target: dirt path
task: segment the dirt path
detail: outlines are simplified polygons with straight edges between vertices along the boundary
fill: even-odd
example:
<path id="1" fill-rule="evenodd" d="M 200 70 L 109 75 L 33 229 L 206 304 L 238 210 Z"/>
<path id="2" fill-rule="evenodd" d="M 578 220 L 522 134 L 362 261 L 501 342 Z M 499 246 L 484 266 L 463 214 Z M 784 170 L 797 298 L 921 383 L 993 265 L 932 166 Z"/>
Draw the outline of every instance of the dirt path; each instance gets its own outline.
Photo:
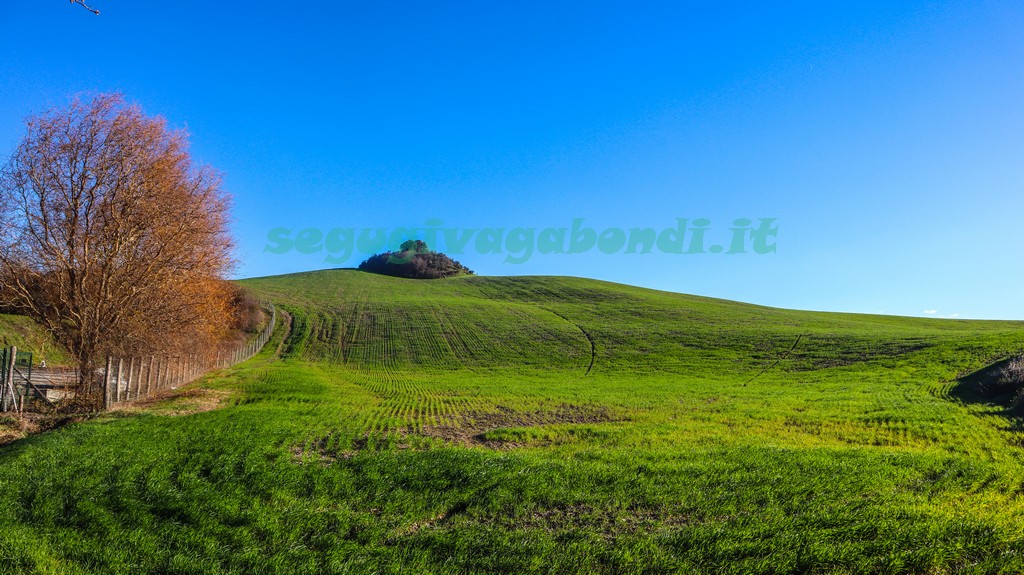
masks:
<path id="1" fill-rule="evenodd" d="M 273 356 L 274 359 L 280 359 L 285 345 L 291 333 L 293 319 L 291 315 L 282 309 L 277 310 L 284 321 L 284 333 L 281 340 L 276 349 Z"/>

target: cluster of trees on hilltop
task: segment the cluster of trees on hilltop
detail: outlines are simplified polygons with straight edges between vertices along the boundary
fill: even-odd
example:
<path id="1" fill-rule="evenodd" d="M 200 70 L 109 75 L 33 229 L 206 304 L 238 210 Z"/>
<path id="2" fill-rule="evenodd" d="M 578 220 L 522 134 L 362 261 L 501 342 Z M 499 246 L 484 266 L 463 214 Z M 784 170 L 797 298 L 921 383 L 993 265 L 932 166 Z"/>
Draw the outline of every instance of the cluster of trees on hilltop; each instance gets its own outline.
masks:
<path id="1" fill-rule="evenodd" d="M 364 271 L 398 277 L 416 279 L 437 279 L 461 275 L 472 275 L 473 271 L 445 254 L 430 250 L 426 243 L 420 240 L 410 240 L 403 243 L 398 251 L 394 252 L 389 251 L 371 256 L 359 265 L 359 269 Z"/>

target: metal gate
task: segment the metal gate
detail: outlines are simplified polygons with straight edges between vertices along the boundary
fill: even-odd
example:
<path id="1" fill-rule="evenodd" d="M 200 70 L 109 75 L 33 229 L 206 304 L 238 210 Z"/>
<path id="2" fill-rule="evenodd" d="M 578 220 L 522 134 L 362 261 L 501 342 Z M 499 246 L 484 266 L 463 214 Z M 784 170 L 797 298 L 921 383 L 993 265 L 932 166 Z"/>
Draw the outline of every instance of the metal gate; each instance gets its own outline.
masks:
<path id="1" fill-rule="evenodd" d="M 0 349 L 0 412 L 22 411 L 25 404 L 31 400 L 33 395 L 40 395 L 31 382 L 33 356 L 32 352 L 19 352 L 16 347 Z"/>

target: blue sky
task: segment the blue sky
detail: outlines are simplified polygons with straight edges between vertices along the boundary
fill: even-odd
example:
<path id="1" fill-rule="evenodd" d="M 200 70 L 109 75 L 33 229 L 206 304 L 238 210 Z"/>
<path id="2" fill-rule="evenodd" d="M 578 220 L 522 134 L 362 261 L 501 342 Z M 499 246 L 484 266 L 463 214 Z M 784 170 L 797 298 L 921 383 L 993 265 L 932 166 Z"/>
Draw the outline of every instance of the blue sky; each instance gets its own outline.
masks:
<path id="1" fill-rule="evenodd" d="M 593 229 L 672 228 L 679 218 L 710 220 L 707 244 L 727 242 L 734 219 L 776 218 L 775 253 L 617 253 L 535 254 L 521 264 L 506 263 L 507 254 L 467 252 L 457 258 L 479 273 L 573 275 L 790 308 L 944 317 L 1024 319 L 1024 259 L 1020 248 L 1024 203 L 1024 8 L 1019 2 L 878 2 L 765 4 L 548 2 L 476 3 L 221 2 L 92 0 L 100 17 L 62 0 L 11 0 L 0 13 L 0 154 L 7 155 L 23 135 L 23 117 L 67 102 L 70 94 L 115 90 L 190 132 L 194 157 L 223 171 L 226 188 L 234 195 L 240 278 L 336 266 L 323 253 L 267 252 L 271 229 L 414 228 L 433 218 L 457 229 L 561 228 L 580 218 Z"/>

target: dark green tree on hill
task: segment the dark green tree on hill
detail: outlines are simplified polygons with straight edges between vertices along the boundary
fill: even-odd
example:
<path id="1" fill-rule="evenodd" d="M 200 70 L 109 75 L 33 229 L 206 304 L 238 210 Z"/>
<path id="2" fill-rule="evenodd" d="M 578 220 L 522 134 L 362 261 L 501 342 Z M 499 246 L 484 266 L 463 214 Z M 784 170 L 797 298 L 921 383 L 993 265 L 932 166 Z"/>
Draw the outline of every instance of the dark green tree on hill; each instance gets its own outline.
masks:
<path id="1" fill-rule="evenodd" d="M 398 251 L 389 251 L 371 256 L 359 265 L 360 270 L 391 276 L 418 279 L 436 279 L 460 275 L 472 275 L 473 271 L 444 254 L 430 250 L 426 243 L 421 240 L 409 240 L 401 244 Z"/>

